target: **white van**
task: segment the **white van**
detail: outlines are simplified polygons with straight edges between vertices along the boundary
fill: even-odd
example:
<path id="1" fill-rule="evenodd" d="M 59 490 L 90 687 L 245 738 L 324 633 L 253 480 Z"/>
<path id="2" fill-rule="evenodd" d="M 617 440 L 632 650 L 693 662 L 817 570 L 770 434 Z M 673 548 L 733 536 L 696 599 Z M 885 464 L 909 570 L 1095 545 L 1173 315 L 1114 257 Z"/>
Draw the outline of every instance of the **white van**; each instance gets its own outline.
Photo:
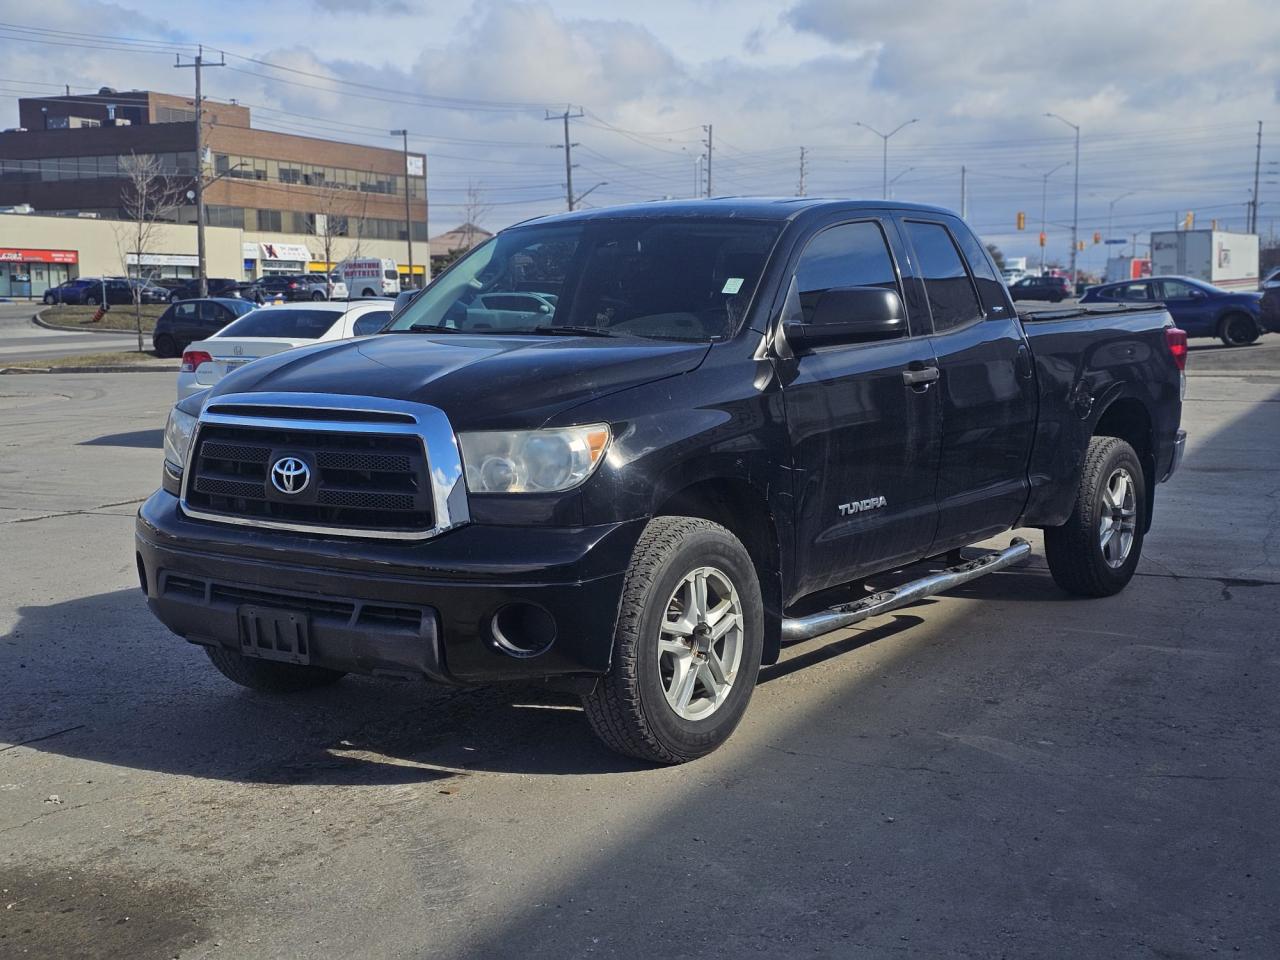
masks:
<path id="1" fill-rule="evenodd" d="M 388 258 L 353 258 L 344 261 L 338 265 L 337 272 L 341 279 L 346 285 L 349 296 L 353 298 L 388 295 L 395 296 L 401 291 L 399 275 L 395 261 Z"/>

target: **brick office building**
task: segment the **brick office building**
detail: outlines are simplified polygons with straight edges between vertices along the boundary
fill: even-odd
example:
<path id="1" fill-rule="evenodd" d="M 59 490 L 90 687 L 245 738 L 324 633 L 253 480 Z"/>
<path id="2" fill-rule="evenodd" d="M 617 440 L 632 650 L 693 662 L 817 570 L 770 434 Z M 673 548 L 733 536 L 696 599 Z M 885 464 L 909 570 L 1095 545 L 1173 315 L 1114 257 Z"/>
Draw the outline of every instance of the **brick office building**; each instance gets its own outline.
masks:
<path id="1" fill-rule="evenodd" d="M 207 225 L 242 231 L 242 276 L 323 269 L 323 238 L 329 236 L 332 260 L 358 255 L 393 259 L 408 278 L 404 190 L 409 190 L 412 235 L 416 243 L 414 273 L 418 284 L 425 279 L 428 260 L 425 157 L 411 153 L 409 165 L 415 175 L 407 177 L 403 152 L 252 128 L 247 106 L 204 100 Z M 97 94 L 19 99 L 19 127 L 0 133 L 0 207 L 28 204 L 37 215 L 87 215 L 110 220 L 122 219 L 122 160 L 132 155 L 155 155 L 163 170 L 180 182 L 196 173 L 194 100 L 150 91 L 117 92 L 105 88 Z M 192 275 L 195 249 L 158 252 L 170 276 Z M 192 203 L 175 212 L 177 223 L 194 223 L 195 209 Z M 176 237 L 189 237 L 189 231 L 170 231 Z"/>

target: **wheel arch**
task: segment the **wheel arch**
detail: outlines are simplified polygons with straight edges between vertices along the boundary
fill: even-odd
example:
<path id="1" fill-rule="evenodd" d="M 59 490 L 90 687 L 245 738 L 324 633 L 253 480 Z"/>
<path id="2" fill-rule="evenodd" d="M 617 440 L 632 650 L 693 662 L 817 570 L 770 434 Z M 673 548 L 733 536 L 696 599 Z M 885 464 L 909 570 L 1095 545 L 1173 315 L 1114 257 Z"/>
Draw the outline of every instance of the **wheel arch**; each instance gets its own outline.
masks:
<path id="1" fill-rule="evenodd" d="M 1119 395 L 1102 410 L 1091 435 L 1114 437 L 1124 440 L 1133 448 L 1138 457 L 1143 469 L 1146 494 L 1144 530 L 1150 530 L 1153 511 L 1156 477 L 1154 421 L 1145 403 L 1136 397 L 1129 395 Z"/>
<path id="2" fill-rule="evenodd" d="M 720 476 L 703 478 L 676 489 L 665 490 L 653 508 L 652 516 L 688 516 L 706 519 L 725 527 L 741 541 L 751 557 L 760 582 L 765 619 L 762 663 L 776 663 L 780 651 L 782 598 L 781 545 L 777 523 L 765 492 L 746 479 Z"/>

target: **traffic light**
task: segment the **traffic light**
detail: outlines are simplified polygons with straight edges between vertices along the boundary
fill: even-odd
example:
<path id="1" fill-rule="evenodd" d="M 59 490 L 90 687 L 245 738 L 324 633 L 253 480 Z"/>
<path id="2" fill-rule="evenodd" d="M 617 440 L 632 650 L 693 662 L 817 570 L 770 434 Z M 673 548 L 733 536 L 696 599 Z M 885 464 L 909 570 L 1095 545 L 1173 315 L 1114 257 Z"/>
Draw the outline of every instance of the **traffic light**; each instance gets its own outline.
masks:
<path id="1" fill-rule="evenodd" d="M 1195 215 L 1193 211 L 1188 211 L 1185 216 L 1183 226 L 1183 230 L 1190 230 L 1194 228 Z"/>
<path id="2" fill-rule="evenodd" d="M 1216 231 L 1218 229 L 1217 224 L 1216 218 L 1211 220 L 1211 229 Z"/>
<path id="3" fill-rule="evenodd" d="M 1039 234 L 1039 247 L 1046 247 L 1046 233 L 1042 231 Z"/>
<path id="4" fill-rule="evenodd" d="M 1016 228 L 1020 231 L 1025 230 L 1026 222 L 1026 214 L 1022 211 L 1018 211 L 1016 217 Z"/>
<path id="5" fill-rule="evenodd" d="M 1085 242 L 1082 240 L 1077 242 L 1077 250 L 1082 253 L 1085 249 Z"/>
<path id="6" fill-rule="evenodd" d="M 1098 231 L 1093 232 L 1093 244 L 1096 245 L 1100 244 L 1102 240 L 1102 234 Z"/>

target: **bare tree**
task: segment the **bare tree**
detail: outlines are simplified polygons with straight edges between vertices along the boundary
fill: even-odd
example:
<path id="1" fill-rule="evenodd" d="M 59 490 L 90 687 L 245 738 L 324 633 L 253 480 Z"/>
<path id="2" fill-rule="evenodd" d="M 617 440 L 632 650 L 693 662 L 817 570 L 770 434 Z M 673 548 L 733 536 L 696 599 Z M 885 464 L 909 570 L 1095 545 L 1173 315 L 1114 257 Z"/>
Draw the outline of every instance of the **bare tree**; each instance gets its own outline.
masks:
<path id="1" fill-rule="evenodd" d="M 132 284 L 138 352 L 144 352 L 141 312 L 141 285 L 153 276 L 153 271 L 144 272 L 144 260 L 163 231 L 163 224 L 175 222 L 177 212 L 184 200 L 189 177 L 179 177 L 176 170 L 172 172 L 165 171 L 158 157 L 147 154 L 132 154 L 121 160 L 120 172 L 125 181 L 122 193 L 122 206 L 126 220 L 117 230 L 117 242 L 121 250 L 125 274 L 139 282 Z M 130 257 L 136 269 L 130 270 Z"/>

